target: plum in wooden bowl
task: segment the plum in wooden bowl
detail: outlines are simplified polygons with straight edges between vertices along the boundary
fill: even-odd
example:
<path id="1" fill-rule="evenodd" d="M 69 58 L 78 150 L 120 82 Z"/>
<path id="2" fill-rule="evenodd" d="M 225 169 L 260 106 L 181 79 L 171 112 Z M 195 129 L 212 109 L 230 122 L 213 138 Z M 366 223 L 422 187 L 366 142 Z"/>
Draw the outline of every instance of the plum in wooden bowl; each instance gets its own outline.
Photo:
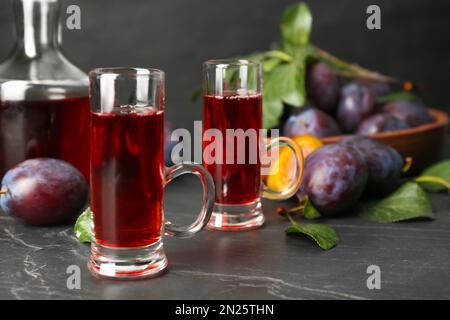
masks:
<path id="1" fill-rule="evenodd" d="M 283 135 L 293 138 L 306 134 L 312 135 L 322 139 L 325 144 L 336 142 L 350 134 L 364 135 L 380 140 L 394 148 L 404 157 L 410 157 L 413 161 L 409 172 L 413 174 L 418 172 L 434 162 L 438 161 L 444 150 L 447 134 L 448 116 L 445 112 L 426 107 L 421 98 L 414 92 L 405 90 L 395 91 L 395 86 L 382 81 L 378 81 L 358 79 L 341 79 L 341 81 L 330 81 L 338 76 L 331 67 L 323 63 L 316 63 L 309 67 L 306 77 L 308 102 L 301 108 L 288 108 L 284 111 L 288 114 L 282 122 Z M 407 89 L 412 90 L 411 83 Z M 322 107 L 327 104 L 327 108 Z"/>
<path id="2" fill-rule="evenodd" d="M 416 173 L 422 170 L 426 167 L 439 160 L 444 151 L 447 135 L 447 131 L 449 120 L 447 113 L 434 108 L 428 108 L 433 121 L 415 127 L 391 131 L 382 132 L 368 135 L 373 138 L 380 140 L 394 148 L 404 157 L 412 157 L 413 163 L 410 172 Z M 321 138 L 325 144 L 337 142 L 347 135 L 338 135 L 329 137 Z"/>

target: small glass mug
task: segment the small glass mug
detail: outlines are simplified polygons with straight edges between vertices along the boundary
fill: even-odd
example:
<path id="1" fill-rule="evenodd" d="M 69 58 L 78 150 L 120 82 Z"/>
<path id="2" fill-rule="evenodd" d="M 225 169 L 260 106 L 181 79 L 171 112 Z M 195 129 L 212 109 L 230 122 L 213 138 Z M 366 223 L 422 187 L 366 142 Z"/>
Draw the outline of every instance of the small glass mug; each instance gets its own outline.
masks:
<path id="1" fill-rule="evenodd" d="M 303 156 L 301 150 L 297 144 L 289 138 L 281 137 L 271 139 L 269 144 L 263 143 L 262 118 L 262 76 L 260 63 L 246 60 L 225 59 L 204 61 L 203 69 L 204 103 L 203 136 L 203 158 L 204 164 L 213 177 L 215 184 L 215 204 L 212 216 L 208 225 L 209 229 L 225 231 L 236 231 L 254 229 L 262 226 L 265 220 L 261 206 L 261 196 L 271 199 L 287 199 L 295 193 L 301 183 Z M 290 148 L 295 157 L 295 173 L 289 186 L 281 191 L 272 190 L 265 186 L 261 178 L 262 151 L 266 152 L 272 150 L 276 146 Z M 222 149 L 216 149 L 220 141 L 223 145 Z"/>
<path id="2" fill-rule="evenodd" d="M 160 274 L 166 267 L 168 262 L 163 250 L 162 235 L 186 237 L 191 236 L 199 231 L 207 224 L 213 208 L 214 184 L 211 176 L 202 166 L 187 162 L 181 163 L 169 168 L 164 167 L 164 72 L 156 69 L 124 68 L 109 68 L 90 71 L 91 133 L 91 206 L 93 217 L 93 237 L 88 267 L 95 276 L 124 279 L 151 277 Z M 203 206 L 199 215 L 195 222 L 186 227 L 177 226 L 164 219 L 163 208 L 163 188 L 173 179 L 185 173 L 191 173 L 199 177 L 203 188 Z"/>

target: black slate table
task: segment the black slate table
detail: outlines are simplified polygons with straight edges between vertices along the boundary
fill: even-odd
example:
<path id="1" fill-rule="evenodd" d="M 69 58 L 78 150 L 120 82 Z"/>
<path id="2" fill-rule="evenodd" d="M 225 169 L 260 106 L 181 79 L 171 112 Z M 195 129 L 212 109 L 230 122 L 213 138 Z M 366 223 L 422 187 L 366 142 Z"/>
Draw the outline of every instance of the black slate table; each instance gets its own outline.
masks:
<path id="1" fill-rule="evenodd" d="M 78 243 L 71 226 L 43 228 L 25 226 L 0 212 L 0 299 L 324 299 L 408 299 L 425 298 L 450 299 L 450 196 L 442 194 L 432 196 L 437 219 L 433 221 L 417 221 L 385 225 L 362 220 L 357 217 L 328 219 L 324 221 L 337 229 L 342 242 L 332 250 L 322 251 L 309 238 L 286 236 L 284 232 L 289 223 L 275 212 L 278 205 L 292 206 L 292 203 L 263 202 L 267 221 L 266 225 L 259 230 L 236 233 L 203 231 L 192 239 L 165 238 L 165 249 L 170 262 L 170 269 L 163 276 L 154 279 L 126 282 L 96 279 L 89 274 L 86 265 L 89 245 Z M 200 207 L 200 186 L 194 179 L 180 179 L 166 188 L 166 214 L 174 220 L 188 222 Z M 368 276 L 367 267 L 375 264 L 381 268 L 381 290 L 368 290 L 366 283 Z M 80 266 L 81 272 L 81 289 L 67 289 L 67 268 L 72 265 Z"/>

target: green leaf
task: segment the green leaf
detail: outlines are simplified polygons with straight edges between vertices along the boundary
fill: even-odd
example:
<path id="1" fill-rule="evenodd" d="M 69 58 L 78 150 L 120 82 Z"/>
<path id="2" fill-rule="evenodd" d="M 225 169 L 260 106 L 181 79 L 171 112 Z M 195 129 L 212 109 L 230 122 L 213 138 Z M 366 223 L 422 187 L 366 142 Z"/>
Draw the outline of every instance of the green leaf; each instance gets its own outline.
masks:
<path id="1" fill-rule="evenodd" d="M 298 107 L 302 106 L 305 102 L 304 73 L 304 67 L 296 63 L 283 64 L 280 68 L 284 68 L 284 76 L 283 74 L 284 81 L 280 80 L 279 84 L 282 101 L 290 105 Z"/>
<path id="2" fill-rule="evenodd" d="M 268 59 L 264 61 L 262 66 L 263 70 L 264 73 L 269 72 L 270 72 L 275 68 L 282 63 L 283 63 L 283 61 L 277 58 L 271 58 L 273 59 Z"/>
<path id="3" fill-rule="evenodd" d="M 242 57 L 241 59 L 252 61 L 260 61 L 260 62 L 266 58 L 266 52 L 258 52 Z"/>
<path id="4" fill-rule="evenodd" d="M 288 62 L 292 62 L 293 58 L 288 54 L 282 51 L 278 50 L 274 50 L 266 52 L 265 56 L 268 58 L 275 58 L 281 60 L 279 61 Z"/>
<path id="5" fill-rule="evenodd" d="M 419 218 L 423 218 L 434 219 L 434 216 L 430 200 L 425 190 L 418 184 L 414 182 L 405 182 L 402 186 L 385 198 L 381 200 L 362 204 L 359 213 L 361 217 L 370 220 L 383 223 L 390 223 Z"/>
<path id="6" fill-rule="evenodd" d="M 200 87 L 198 88 L 192 93 L 191 98 L 191 102 L 195 102 L 200 99 L 203 95 L 203 89 L 204 88 Z"/>
<path id="7" fill-rule="evenodd" d="M 283 106 L 282 101 L 273 97 L 269 99 L 263 97 L 263 126 L 265 129 L 269 129 L 277 126 L 279 122 L 279 118 L 280 118 L 283 112 Z"/>
<path id="8" fill-rule="evenodd" d="M 308 7 L 305 3 L 299 3 L 289 6 L 285 11 L 282 18 L 281 26 L 281 30 L 283 42 L 296 46 L 303 45 L 309 42 L 313 19 L 310 11 Z"/>
<path id="9" fill-rule="evenodd" d="M 92 237 L 91 231 L 92 213 L 91 209 L 88 207 L 78 218 L 75 224 L 74 229 L 75 234 L 79 241 L 84 243 L 85 242 L 90 242 Z"/>
<path id="10" fill-rule="evenodd" d="M 378 98 L 377 101 L 379 103 L 387 103 L 392 101 L 403 100 L 410 101 L 419 100 L 419 99 L 414 93 L 405 91 L 399 91 L 401 92 L 396 92 L 385 95 Z"/>
<path id="11" fill-rule="evenodd" d="M 263 99 L 263 126 L 267 129 L 277 126 L 279 123 L 279 119 L 283 112 L 283 103 L 298 107 L 304 105 L 306 93 L 305 84 L 305 71 L 304 64 L 297 62 L 285 63 L 279 64 L 269 72 L 264 72 L 263 77 L 264 84 Z"/>
<path id="12" fill-rule="evenodd" d="M 267 129 L 273 128 L 278 125 L 280 118 L 283 112 L 283 105 L 282 100 L 278 93 L 278 89 L 277 82 L 279 78 L 276 71 L 273 71 L 269 73 L 264 73 L 263 80 L 264 87 L 263 94 L 263 127 Z M 279 68 L 278 66 L 275 70 Z"/>
<path id="13" fill-rule="evenodd" d="M 277 50 L 272 50 L 274 51 L 269 51 L 265 53 L 264 59 L 260 60 L 264 64 L 262 65 L 263 69 L 263 72 L 270 72 L 276 67 L 284 62 L 292 62 L 293 58 L 285 52 Z"/>
<path id="14" fill-rule="evenodd" d="M 339 241 L 338 235 L 334 229 L 326 225 L 322 224 L 301 224 L 295 223 L 287 228 L 286 231 L 287 234 L 304 234 L 312 238 L 319 246 L 321 249 L 328 250 L 336 246 Z"/>
<path id="15" fill-rule="evenodd" d="M 449 182 L 450 184 L 450 160 L 446 160 L 439 162 L 429 167 L 422 172 L 420 176 L 428 176 L 439 177 Z M 431 182 L 427 182 L 427 183 L 420 184 L 425 188 L 431 191 L 440 191 L 447 190 L 447 187 L 441 184 L 433 183 Z"/>
<path id="16" fill-rule="evenodd" d="M 312 204 L 308 199 L 305 204 L 305 206 L 303 209 L 303 216 L 307 219 L 316 219 L 321 217 L 321 216 L 319 212 Z"/>
<path id="17" fill-rule="evenodd" d="M 265 72 L 263 75 L 263 84 L 264 88 L 263 93 L 263 128 L 269 129 L 278 125 L 280 118 L 283 112 L 283 95 L 286 88 L 283 84 L 288 73 L 286 68 L 290 68 L 285 64 L 276 66 L 271 72 Z"/>

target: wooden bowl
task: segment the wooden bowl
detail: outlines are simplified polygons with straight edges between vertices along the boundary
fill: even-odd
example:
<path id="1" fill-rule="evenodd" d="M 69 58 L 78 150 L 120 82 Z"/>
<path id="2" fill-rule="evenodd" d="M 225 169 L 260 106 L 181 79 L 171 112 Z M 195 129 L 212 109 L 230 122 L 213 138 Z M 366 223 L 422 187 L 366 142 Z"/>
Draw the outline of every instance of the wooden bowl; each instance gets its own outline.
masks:
<path id="1" fill-rule="evenodd" d="M 426 124 L 416 127 L 402 130 L 386 132 L 370 135 L 370 137 L 380 140 L 394 148 L 404 157 L 410 157 L 414 160 L 409 173 L 416 174 L 430 165 L 440 160 L 446 146 L 447 130 L 449 119 L 448 114 L 437 109 L 429 108 L 430 112 L 435 120 L 433 123 Z M 334 143 L 345 137 L 347 135 L 340 135 L 321 139 L 325 144 Z"/>

